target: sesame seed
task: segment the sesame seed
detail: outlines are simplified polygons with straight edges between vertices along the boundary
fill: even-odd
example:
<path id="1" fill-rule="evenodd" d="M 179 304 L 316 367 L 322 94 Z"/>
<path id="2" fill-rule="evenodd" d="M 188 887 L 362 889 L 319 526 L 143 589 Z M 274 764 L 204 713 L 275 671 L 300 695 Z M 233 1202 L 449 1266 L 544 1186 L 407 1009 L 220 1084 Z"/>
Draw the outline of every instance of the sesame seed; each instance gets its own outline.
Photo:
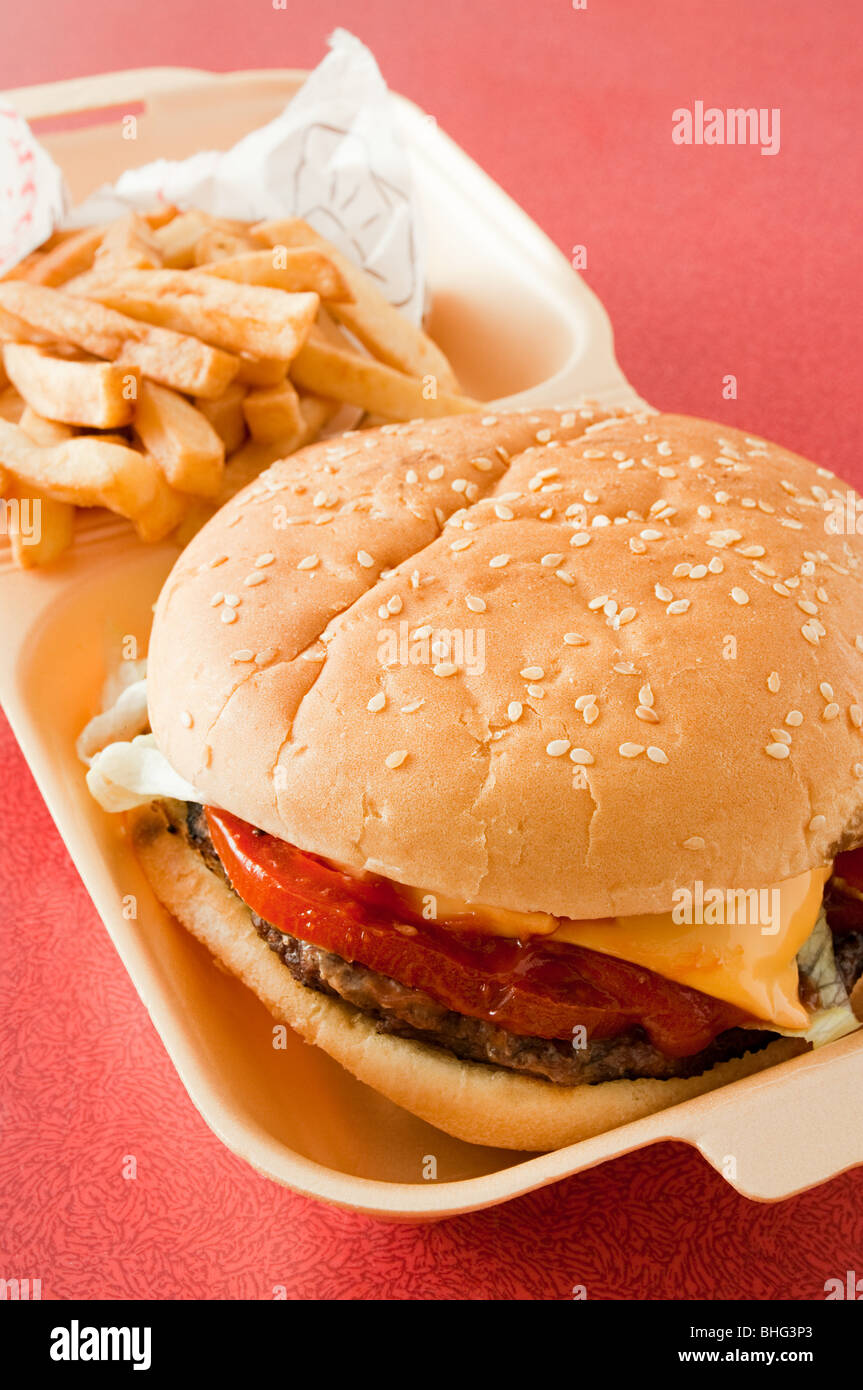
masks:
<path id="1" fill-rule="evenodd" d="M 571 760 L 576 764 L 585 766 L 594 764 L 594 755 L 587 750 L 582 748 L 572 748 L 569 755 Z"/>
<path id="2" fill-rule="evenodd" d="M 437 481 L 444 477 L 444 466 L 439 464 L 431 468 L 428 473 L 428 479 L 431 481 Z"/>
<path id="3" fill-rule="evenodd" d="M 366 708 L 369 712 L 377 712 L 383 709 L 386 703 L 386 695 L 382 692 L 378 692 L 368 700 Z"/>
<path id="4" fill-rule="evenodd" d="M 302 558 L 298 563 L 296 568 L 299 570 L 310 570 L 315 568 L 319 563 L 319 556 L 316 554 L 311 554 Z"/>
<path id="5" fill-rule="evenodd" d="M 482 417 L 481 422 L 482 425 L 487 427 L 494 426 L 497 422 L 498 417 L 494 415 L 490 415 L 488 416 Z"/>
<path id="6" fill-rule="evenodd" d="M 679 599 L 667 605 L 666 612 L 669 614 L 681 614 L 686 612 L 690 606 L 690 600 L 686 599 Z"/>
<path id="7" fill-rule="evenodd" d="M 648 541 L 657 540 L 662 537 L 662 532 L 652 529 L 646 529 L 641 531 L 640 535 L 643 540 Z"/>
<path id="8" fill-rule="evenodd" d="M 486 611 L 487 606 L 485 601 L 480 597 L 468 595 L 465 601 L 469 610 L 473 612 L 482 612 Z"/>
<path id="9" fill-rule="evenodd" d="M 265 568 L 273 564 L 275 560 L 275 555 L 269 552 L 265 552 L 257 557 L 255 564 L 255 568 Z"/>
<path id="10" fill-rule="evenodd" d="M 622 757 L 631 759 L 637 757 L 645 751 L 644 746 L 629 742 L 625 742 L 619 746 L 619 753 Z"/>
<path id="11" fill-rule="evenodd" d="M 563 641 L 566 645 L 581 646 L 588 644 L 588 640 L 581 635 L 575 632 L 568 632 L 564 634 Z"/>
<path id="12" fill-rule="evenodd" d="M 508 704 L 507 713 L 509 719 L 511 723 L 517 722 L 520 718 L 523 712 L 523 705 L 517 701 L 513 701 Z"/>
<path id="13" fill-rule="evenodd" d="M 785 743 L 775 742 L 766 746 L 765 751 L 770 757 L 779 760 L 789 757 L 789 748 Z"/>
<path id="14" fill-rule="evenodd" d="M 401 766 L 405 761 L 408 755 L 407 750 L 402 749 L 394 751 L 387 755 L 385 762 L 387 768 L 393 770 Z"/>
<path id="15" fill-rule="evenodd" d="M 822 829 L 826 824 L 826 817 L 822 814 L 817 814 L 812 817 L 808 825 L 808 829 L 814 831 Z"/>
<path id="16" fill-rule="evenodd" d="M 180 721 L 184 727 L 191 728 L 193 724 L 193 718 L 191 714 L 188 710 L 183 710 L 180 715 Z"/>
<path id="17" fill-rule="evenodd" d="M 613 669 L 618 673 L 625 675 L 634 675 L 639 674 L 638 669 L 630 662 L 622 662 L 614 665 Z"/>
<path id="18" fill-rule="evenodd" d="M 365 568 L 369 568 L 373 567 L 375 562 L 372 556 L 366 550 L 359 550 L 356 557 L 358 563 Z"/>
<path id="19" fill-rule="evenodd" d="M 454 552 L 460 552 L 470 547 L 473 542 L 473 538 L 469 537 L 465 537 L 457 540 L 450 545 L 450 550 Z"/>
<path id="20" fill-rule="evenodd" d="M 792 741 L 791 735 L 786 730 L 773 728 L 770 732 L 775 741 L 790 745 Z"/>
<path id="21" fill-rule="evenodd" d="M 226 562 L 229 557 L 225 554 L 220 554 L 209 561 L 208 568 L 215 568 Z"/>
<path id="22" fill-rule="evenodd" d="M 418 481 L 418 475 L 414 469 L 408 469 L 405 475 L 405 479 L 408 484 L 416 484 Z"/>
<path id="23" fill-rule="evenodd" d="M 826 701 L 832 701 L 834 697 L 834 691 L 832 685 L 825 681 L 819 684 L 819 692 Z"/>
<path id="24" fill-rule="evenodd" d="M 822 720 L 829 721 L 834 719 L 840 714 L 840 708 L 838 704 L 833 701 L 825 706 L 822 712 Z"/>
<path id="25" fill-rule="evenodd" d="M 238 614 L 235 608 L 226 608 L 221 611 L 221 621 L 226 624 L 230 624 L 238 620 Z"/>
<path id="26" fill-rule="evenodd" d="M 646 546 L 643 541 L 634 537 L 629 539 L 629 546 L 632 552 L 638 554 L 643 554 L 646 550 Z"/>
<path id="27" fill-rule="evenodd" d="M 239 606 L 241 602 L 240 596 L 230 593 L 232 594 L 226 594 L 224 598 L 224 603 L 231 608 L 235 608 Z"/>
<path id="28" fill-rule="evenodd" d="M 550 756 L 555 758 L 564 756 L 569 750 L 571 745 L 569 741 L 565 739 L 557 739 L 549 742 L 546 747 L 546 753 Z"/>
<path id="29" fill-rule="evenodd" d="M 494 510 L 497 517 L 502 520 L 512 520 L 514 517 L 514 513 L 511 508 L 503 504 L 499 503 L 495 505 Z"/>
<path id="30" fill-rule="evenodd" d="M 638 695 L 639 703 L 644 706 L 651 707 L 655 704 L 655 698 L 649 683 L 645 683 L 641 688 Z"/>
<path id="31" fill-rule="evenodd" d="M 584 531 L 574 532 L 569 541 L 570 546 L 579 547 L 587 546 L 591 539 L 590 533 Z"/>
<path id="32" fill-rule="evenodd" d="M 698 564 L 691 569 L 689 573 L 689 578 L 693 580 L 697 580 L 707 576 L 708 570 L 706 565 L 702 564 Z"/>
<path id="33" fill-rule="evenodd" d="M 555 553 L 548 553 L 541 558 L 540 563 L 543 567 L 555 568 L 561 564 L 564 558 L 563 554 Z"/>
<path id="34" fill-rule="evenodd" d="M 700 836 L 692 836 L 683 842 L 683 847 L 692 850 L 701 850 L 705 848 L 706 841 Z"/>
<path id="35" fill-rule="evenodd" d="M 433 674 L 443 678 L 451 676 L 457 672 L 458 668 L 453 662 L 438 662 L 433 668 Z"/>
<path id="36" fill-rule="evenodd" d="M 554 571 L 556 577 L 567 585 L 572 587 L 575 583 L 575 577 L 563 569 L 558 569 Z"/>
<path id="37" fill-rule="evenodd" d="M 768 690 L 772 693 L 778 693 L 781 685 L 780 678 L 778 672 L 773 671 L 768 675 L 767 682 Z"/>
<path id="38" fill-rule="evenodd" d="M 607 594 L 603 594 L 588 601 L 587 608 L 592 611 L 596 611 L 604 607 L 610 598 Z"/>
<path id="39" fill-rule="evenodd" d="M 667 603 L 673 600 L 673 592 L 666 587 L 657 583 L 654 588 L 655 596 L 661 601 Z"/>
<path id="40" fill-rule="evenodd" d="M 535 437 L 538 442 L 543 443 L 547 443 L 551 438 L 551 430 L 546 428 L 538 431 L 537 432 Z"/>
<path id="41" fill-rule="evenodd" d="M 626 625 L 636 617 L 636 609 L 631 606 L 627 606 L 620 612 L 618 620 L 618 626 Z"/>
<path id="42" fill-rule="evenodd" d="M 585 724 L 591 725 L 599 718 L 599 708 L 594 702 L 585 706 L 582 713 Z"/>
<path id="43" fill-rule="evenodd" d="M 535 665 L 525 667 L 520 671 L 520 675 L 525 679 L 532 680 L 540 680 L 544 678 L 545 672 L 541 666 Z"/>
<path id="44" fill-rule="evenodd" d="M 649 746 L 646 751 L 648 759 L 654 763 L 663 764 L 668 762 L 667 756 L 663 750 L 655 746 Z"/>
<path id="45" fill-rule="evenodd" d="M 402 706 L 400 712 L 404 714 L 409 714 L 417 711 L 424 703 L 424 698 L 418 698 L 406 705 Z"/>
<path id="46" fill-rule="evenodd" d="M 646 722 L 659 723 L 659 717 L 653 709 L 647 706 L 639 705 L 636 709 L 636 716 L 640 719 Z"/>
<path id="47" fill-rule="evenodd" d="M 254 660 L 254 652 L 249 649 L 240 649 L 231 653 L 230 660 L 237 663 L 249 662 Z"/>
<path id="48" fill-rule="evenodd" d="M 222 604 L 224 600 L 224 594 L 220 591 L 213 594 L 210 601 L 210 607 L 216 607 Z"/>
<path id="49" fill-rule="evenodd" d="M 749 601 L 749 596 L 746 591 L 739 587 L 735 586 L 731 591 L 731 596 L 734 602 L 739 605 L 746 605 Z"/>
<path id="50" fill-rule="evenodd" d="M 818 645 L 820 640 L 819 635 L 811 623 L 802 625 L 801 633 L 807 641 L 812 645 Z"/>
<path id="51" fill-rule="evenodd" d="M 792 708 L 787 714 L 785 718 L 785 723 L 792 727 L 799 727 L 803 722 L 803 715 L 801 711 Z"/>
<path id="52" fill-rule="evenodd" d="M 488 472 L 492 470 L 493 466 L 492 461 L 484 457 L 479 457 L 470 461 L 472 466 L 479 471 Z"/>
<path id="53" fill-rule="evenodd" d="M 499 554 L 489 559 L 489 567 L 494 568 L 500 568 L 505 566 L 509 563 L 511 556 L 507 554 Z"/>
<path id="54" fill-rule="evenodd" d="M 254 587 L 258 586 L 266 581 L 267 577 L 265 573 L 257 571 L 253 571 L 243 579 L 244 586 L 250 587 Z"/>
<path id="55" fill-rule="evenodd" d="M 856 704 L 849 705 L 849 715 L 852 725 L 856 728 L 860 728 L 863 723 L 863 708 Z"/>
<path id="56" fill-rule="evenodd" d="M 712 558 L 708 565 L 709 572 L 715 574 L 722 573 L 724 570 L 724 562 L 719 556 Z"/>

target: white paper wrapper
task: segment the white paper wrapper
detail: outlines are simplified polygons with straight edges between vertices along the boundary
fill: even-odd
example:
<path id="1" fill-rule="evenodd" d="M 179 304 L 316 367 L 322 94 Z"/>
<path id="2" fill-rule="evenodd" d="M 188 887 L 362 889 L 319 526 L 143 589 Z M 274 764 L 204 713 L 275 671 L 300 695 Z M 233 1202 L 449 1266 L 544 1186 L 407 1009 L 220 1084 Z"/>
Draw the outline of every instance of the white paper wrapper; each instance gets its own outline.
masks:
<path id="1" fill-rule="evenodd" d="M 227 152 L 203 152 L 183 161 L 162 160 L 125 173 L 113 187 L 105 187 L 75 210 L 66 225 L 78 226 L 107 221 L 132 209 L 145 212 L 165 203 L 198 208 L 217 216 L 250 219 L 302 216 L 375 279 L 388 299 L 417 324 L 421 321 L 424 304 L 424 270 L 421 231 L 406 153 L 399 135 L 394 104 L 372 54 L 357 38 L 339 29 L 330 40 L 330 51 L 286 109 L 266 126 L 252 132 Z M 61 174 L 20 119 L 0 112 L 0 169 L 17 174 L 14 199 L 0 199 L 0 267 L 3 247 L 7 247 L 7 268 L 35 248 L 65 217 L 66 203 Z M 18 172 L 22 149 L 27 163 L 24 172 Z"/>
<path id="2" fill-rule="evenodd" d="M 36 140 L 26 122 L 10 106 L 0 103 L 0 274 L 11 268 L 41 244 L 63 220 L 68 209 L 69 201 L 61 171 Z"/>

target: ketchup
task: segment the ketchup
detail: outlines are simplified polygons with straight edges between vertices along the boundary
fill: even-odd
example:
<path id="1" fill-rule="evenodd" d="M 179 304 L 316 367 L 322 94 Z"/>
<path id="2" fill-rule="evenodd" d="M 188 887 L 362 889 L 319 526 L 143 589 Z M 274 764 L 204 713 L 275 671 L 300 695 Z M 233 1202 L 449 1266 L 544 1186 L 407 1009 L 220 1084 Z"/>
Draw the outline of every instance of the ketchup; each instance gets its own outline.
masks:
<path id="1" fill-rule="evenodd" d="M 718 1033 L 742 1023 L 742 1010 L 632 964 L 579 946 L 536 937 L 521 941 L 481 932 L 468 917 L 430 922 L 417 913 L 386 879 L 358 879 L 228 813 L 205 808 L 214 847 L 235 891 L 256 914 L 279 930 L 427 994 L 443 1007 L 486 1021 L 519 1035 L 571 1040 L 575 1028 L 584 1028 L 588 1038 L 601 1040 L 642 1027 L 652 1043 L 667 1056 L 689 1056 L 704 1049 Z"/>

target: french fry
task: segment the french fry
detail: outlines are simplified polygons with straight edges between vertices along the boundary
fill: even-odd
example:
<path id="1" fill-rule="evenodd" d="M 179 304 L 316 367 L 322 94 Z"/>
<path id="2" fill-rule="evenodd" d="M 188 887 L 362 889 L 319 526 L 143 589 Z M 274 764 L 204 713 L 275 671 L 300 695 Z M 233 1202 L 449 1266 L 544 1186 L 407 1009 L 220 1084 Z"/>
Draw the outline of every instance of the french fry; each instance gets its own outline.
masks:
<path id="1" fill-rule="evenodd" d="M 155 239 L 165 266 L 176 269 L 189 269 L 195 264 L 195 249 L 200 238 L 210 231 L 219 231 L 231 235 L 243 235 L 249 232 L 248 224 L 224 219 L 215 218 L 197 210 L 179 214 L 155 231 Z"/>
<path id="2" fill-rule="evenodd" d="M 153 462 L 133 449 L 106 442 L 92 436 L 78 436 L 51 446 L 36 445 L 19 426 L 0 420 L 0 463 L 20 482 L 42 489 L 57 500 L 81 506 L 102 506 L 134 520 L 143 515 L 156 500 L 160 484 L 165 485 Z"/>
<path id="3" fill-rule="evenodd" d="M 75 508 L 68 503 L 58 501 L 33 485 L 19 484 L 18 500 L 29 500 L 31 505 L 38 502 L 38 510 L 32 508 L 31 517 L 36 523 L 36 534 L 28 536 L 20 525 L 21 516 L 13 512 L 9 535 L 14 561 L 21 568 L 35 568 L 51 564 L 71 545 L 74 538 Z M 72 437 L 73 431 L 67 426 L 41 417 L 28 406 L 22 413 L 20 424 L 34 443 L 45 445 L 60 443 Z"/>
<path id="4" fill-rule="evenodd" d="M 227 258 L 214 259 L 213 264 L 202 264 L 200 268 L 207 273 L 239 283 L 254 284 L 294 292 L 316 292 L 322 300 L 348 302 L 354 298 L 344 276 L 329 257 L 312 247 L 280 248 L 268 250 L 254 250 Z"/>
<path id="5" fill-rule="evenodd" d="M 289 455 L 316 439 L 326 423 L 339 409 L 339 403 L 314 395 L 303 395 L 299 398 L 301 421 L 297 429 L 281 438 L 266 443 L 250 440 L 227 459 L 222 486 L 217 500 L 219 507 L 223 505 L 276 461 Z"/>
<path id="6" fill-rule="evenodd" d="M 134 423 L 134 431 L 148 453 L 156 459 L 170 485 L 178 491 L 208 497 L 218 495 L 224 468 L 225 452 L 224 444 L 209 421 L 185 398 L 167 389 L 150 382 L 143 382 Z"/>
<path id="7" fill-rule="evenodd" d="M 154 500 L 134 519 L 135 528 L 141 540 L 152 543 L 162 540 L 172 533 L 182 522 L 193 500 L 170 487 L 165 480 L 161 472 L 157 461 L 144 454 L 145 459 L 156 476 Z"/>
<path id="8" fill-rule="evenodd" d="M 433 376 L 441 393 L 456 392 L 458 385 L 453 369 L 443 353 L 431 339 L 390 304 L 369 277 L 300 218 L 261 222 L 252 228 L 252 234 L 259 237 L 272 247 L 314 247 L 322 251 L 340 270 L 354 297 L 353 304 L 332 304 L 333 313 L 375 357 L 385 364 L 410 375 L 422 378 Z"/>
<path id="9" fill-rule="evenodd" d="M 289 361 L 294 357 L 312 325 L 320 303 L 316 293 L 290 294 L 264 287 L 225 282 L 202 271 L 153 270 L 121 272 L 88 289 L 88 296 L 133 318 L 181 333 L 191 334 L 229 352 Z"/>
<path id="10" fill-rule="evenodd" d="M 289 363 L 270 358 L 256 359 L 242 356 L 236 378 L 237 382 L 247 387 L 262 388 L 278 386 L 285 381 Z"/>
<path id="11" fill-rule="evenodd" d="M 238 358 L 188 336 L 145 325 L 85 298 L 75 297 L 55 289 L 14 282 L 0 284 L 0 310 L 13 317 L 12 332 L 31 337 L 71 343 L 99 357 L 137 368 L 142 374 L 160 383 L 187 393 L 212 398 L 220 396 L 238 371 Z"/>
<path id="12" fill-rule="evenodd" d="M 51 287 L 60 286 L 72 278 L 90 269 L 107 230 L 105 227 L 94 227 L 75 232 L 48 251 L 28 273 L 26 278 L 30 283 Z"/>
<path id="13" fill-rule="evenodd" d="M 31 271 L 40 264 L 44 257 L 41 251 L 32 252 L 0 275 L 0 283 L 8 282 L 26 279 Z"/>
<path id="14" fill-rule="evenodd" d="M 0 419 L 16 424 L 19 422 L 25 408 L 25 403 L 15 388 L 10 386 L 0 392 Z"/>
<path id="15" fill-rule="evenodd" d="M 242 384 L 236 382 L 231 384 L 222 396 L 212 402 L 197 397 L 195 404 L 200 413 L 205 416 L 224 444 L 226 454 L 231 454 L 241 447 L 246 437 L 247 431 L 243 407 L 246 389 Z"/>
<path id="16" fill-rule="evenodd" d="M 144 219 L 153 230 L 159 230 L 177 217 L 179 213 L 179 209 L 173 205 L 168 204 L 164 207 L 156 211 L 144 214 Z"/>
<path id="17" fill-rule="evenodd" d="M 138 390 L 137 374 L 130 369 L 103 362 L 76 362 L 53 356 L 44 348 L 23 344 L 6 344 L 2 352 L 7 375 L 28 405 L 39 415 L 63 423 L 100 429 L 115 429 L 129 424 L 133 417 Z"/>
<path id="18" fill-rule="evenodd" d="M 267 443 L 290 437 L 304 426 L 299 396 L 291 383 L 286 380 L 282 385 L 272 388 L 248 391 L 243 404 L 243 411 L 250 435 L 256 442 Z"/>
<path id="19" fill-rule="evenodd" d="M 40 415 L 28 405 L 26 405 L 18 422 L 20 426 L 30 437 L 34 443 L 45 445 L 60 443 L 70 438 L 74 437 L 75 431 L 67 425 L 46 418 Z"/>
<path id="20" fill-rule="evenodd" d="M 153 232 L 144 219 L 131 212 L 127 217 L 118 220 L 110 225 L 105 231 L 103 239 L 96 252 L 93 268 L 97 275 L 106 269 L 135 269 L 156 268 L 162 266 L 162 258 L 154 239 Z"/>
<path id="21" fill-rule="evenodd" d="M 194 252 L 194 264 L 201 267 L 227 259 L 234 259 L 248 252 L 255 252 L 259 250 L 259 244 L 250 237 L 231 232 L 220 228 L 212 227 L 202 233 L 195 245 Z"/>
<path id="22" fill-rule="evenodd" d="M 480 408 L 477 402 L 461 396 L 440 394 L 427 399 L 423 382 L 376 361 L 334 346 L 317 334 L 303 346 L 292 365 L 291 375 L 294 382 L 308 391 L 354 405 L 370 413 L 401 421 L 471 412 Z"/>

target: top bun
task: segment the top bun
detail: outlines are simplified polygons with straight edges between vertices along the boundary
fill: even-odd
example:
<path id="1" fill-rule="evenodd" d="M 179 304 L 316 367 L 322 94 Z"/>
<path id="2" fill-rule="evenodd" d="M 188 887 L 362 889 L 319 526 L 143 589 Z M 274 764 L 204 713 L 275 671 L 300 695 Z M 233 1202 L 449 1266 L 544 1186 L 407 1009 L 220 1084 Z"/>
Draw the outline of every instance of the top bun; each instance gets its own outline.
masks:
<path id="1" fill-rule="evenodd" d="M 514 910 L 587 918 L 666 910 L 680 884 L 762 887 L 802 872 L 863 841 L 863 594 L 860 537 L 828 527 L 830 500 L 854 498 L 830 473 L 776 446 L 721 425 L 679 416 L 617 413 L 586 407 L 413 422 L 329 439 L 277 463 L 217 514 L 180 556 L 158 602 L 150 654 L 150 712 L 157 741 L 174 768 L 213 803 L 305 850 L 433 892 Z"/>

